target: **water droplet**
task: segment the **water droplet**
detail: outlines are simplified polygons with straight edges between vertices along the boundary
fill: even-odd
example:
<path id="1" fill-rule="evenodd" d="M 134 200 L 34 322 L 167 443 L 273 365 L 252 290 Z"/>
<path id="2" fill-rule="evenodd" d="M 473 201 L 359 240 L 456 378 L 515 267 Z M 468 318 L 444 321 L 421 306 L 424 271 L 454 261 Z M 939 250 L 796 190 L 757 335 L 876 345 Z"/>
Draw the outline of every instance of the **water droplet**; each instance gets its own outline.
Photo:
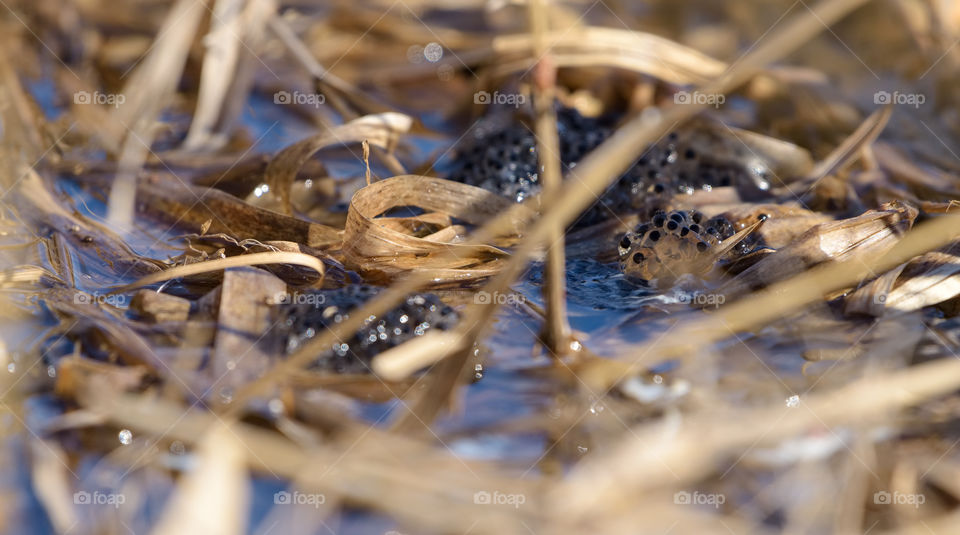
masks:
<path id="1" fill-rule="evenodd" d="M 579 351 L 583 348 L 579 341 L 573 340 L 570 344 L 570 349 L 573 351 Z"/>
<path id="2" fill-rule="evenodd" d="M 577 446 L 577 451 L 582 455 L 587 453 L 588 452 L 588 448 L 584 446 Z"/>
<path id="3" fill-rule="evenodd" d="M 654 375 L 653 380 L 654 383 L 658 384 L 662 384 L 663 382 L 663 377 L 660 375 Z"/>
<path id="4" fill-rule="evenodd" d="M 169 450 L 172 454 L 177 455 L 181 455 L 185 452 L 185 448 L 184 444 L 180 441 L 175 441 L 170 444 Z"/>
<path id="5" fill-rule="evenodd" d="M 279 416 L 283 414 L 285 409 L 284 404 L 279 398 L 272 398 L 268 403 L 268 409 L 271 414 L 275 416 Z"/>
<path id="6" fill-rule="evenodd" d="M 236 363 L 234 361 L 230 360 L 231 361 L 227 361 L 225 365 L 228 371 L 229 370 L 233 371 L 236 367 Z"/>
<path id="7" fill-rule="evenodd" d="M 791 408 L 795 407 L 799 405 L 799 397 L 798 395 L 794 395 L 786 399 L 786 406 Z"/>
<path id="8" fill-rule="evenodd" d="M 56 376 L 56 368 L 52 365 L 47 367 L 47 373 L 48 377 L 53 378 L 57 377 Z"/>
<path id="9" fill-rule="evenodd" d="M 122 429 L 118 434 L 118 438 L 121 444 L 128 445 L 132 443 L 133 436 L 132 432 L 128 429 Z"/>
<path id="10" fill-rule="evenodd" d="M 11 363 L 8 364 L 7 369 L 9 373 L 15 373 L 16 369 L 16 364 L 11 362 Z"/>
<path id="11" fill-rule="evenodd" d="M 443 47 L 439 44 L 435 42 L 431 42 L 426 45 L 423 50 L 423 54 L 427 61 L 434 63 L 438 61 L 442 58 L 443 52 Z"/>

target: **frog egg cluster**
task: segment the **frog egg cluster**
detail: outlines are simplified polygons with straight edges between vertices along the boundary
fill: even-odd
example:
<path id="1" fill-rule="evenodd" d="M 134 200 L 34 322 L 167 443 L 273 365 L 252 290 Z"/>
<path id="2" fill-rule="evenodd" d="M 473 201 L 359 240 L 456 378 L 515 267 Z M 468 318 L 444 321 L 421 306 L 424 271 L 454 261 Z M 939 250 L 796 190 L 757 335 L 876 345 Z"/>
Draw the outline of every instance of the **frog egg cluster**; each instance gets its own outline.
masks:
<path id="1" fill-rule="evenodd" d="M 695 190 L 755 181 L 746 165 L 734 165 L 717 161 L 675 131 L 659 142 L 648 147 L 626 173 L 620 177 L 573 226 L 584 226 L 602 222 L 617 214 L 640 211 L 645 214 L 666 205 L 668 200 L 677 194 L 692 194 Z M 540 191 L 536 140 L 531 130 L 519 121 L 487 133 L 481 128 L 469 147 L 461 152 L 451 174 L 451 178 L 496 192 L 520 202 Z M 613 130 L 605 120 L 585 117 L 574 109 L 561 107 L 557 112 L 561 159 L 565 173 L 575 172 L 576 163 L 609 137 Z"/>
<path id="2" fill-rule="evenodd" d="M 415 294 L 408 297 L 401 305 L 381 316 L 368 316 L 362 328 L 349 337 L 334 344 L 318 356 L 314 368 L 341 373 L 368 373 L 370 360 L 378 354 L 433 329 L 447 330 L 455 326 L 459 318 L 458 313 L 433 294 Z M 296 303 L 284 303 L 279 306 L 279 329 L 286 343 L 286 351 L 289 355 L 319 333 L 344 321 L 357 309 L 381 291 L 378 287 L 360 284 L 332 290 L 314 290 L 309 292 L 312 298 L 298 299 Z"/>
<path id="3" fill-rule="evenodd" d="M 491 132 L 486 132 L 482 129 L 476 129 L 477 135 L 469 148 L 461 153 L 452 176 L 466 183 L 487 189 L 521 202 L 540 191 L 540 175 L 538 166 L 537 141 L 532 131 L 524 124 L 517 122 Z M 575 165 L 582 157 L 608 137 L 610 132 L 595 120 L 584 117 L 575 110 L 561 107 L 557 115 L 561 160 L 565 168 Z"/>
<path id="4" fill-rule="evenodd" d="M 704 260 L 711 249 L 737 233 L 733 225 L 721 215 L 707 220 L 699 211 L 674 211 L 667 213 L 658 209 L 650 221 L 641 224 L 632 232 L 625 234 L 618 244 L 618 248 L 621 270 L 630 278 L 644 285 L 660 279 L 670 280 L 708 266 Z M 747 251 L 747 245 L 741 241 L 734 249 L 734 254 L 741 254 Z"/>

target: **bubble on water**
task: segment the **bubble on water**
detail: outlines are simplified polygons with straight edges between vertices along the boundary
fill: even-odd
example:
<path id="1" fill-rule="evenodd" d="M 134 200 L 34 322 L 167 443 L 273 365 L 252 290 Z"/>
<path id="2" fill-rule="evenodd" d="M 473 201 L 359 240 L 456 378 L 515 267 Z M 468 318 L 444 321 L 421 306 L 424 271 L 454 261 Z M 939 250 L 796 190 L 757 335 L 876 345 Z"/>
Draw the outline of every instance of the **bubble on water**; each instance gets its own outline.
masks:
<path id="1" fill-rule="evenodd" d="M 423 54 L 427 61 L 434 63 L 438 61 L 442 58 L 443 54 L 443 47 L 439 44 L 435 42 L 431 42 L 426 45 L 423 50 Z"/>
<path id="2" fill-rule="evenodd" d="M 47 367 L 47 374 L 49 378 L 55 378 L 56 376 L 56 368 L 51 365 Z"/>
<path id="3" fill-rule="evenodd" d="M 133 436 L 132 432 L 128 429 L 122 429 L 118 434 L 118 438 L 121 444 L 128 445 L 132 443 Z"/>
<path id="4" fill-rule="evenodd" d="M 786 406 L 792 408 L 798 406 L 799 404 L 800 399 L 798 395 L 794 395 L 786 399 Z"/>
<path id="5" fill-rule="evenodd" d="M 588 452 L 588 448 L 584 446 L 577 446 L 577 451 L 582 455 L 587 453 Z"/>
<path id="6" fill-rule="evenodd" d="M 580 342 L 575 340 L 570 343 L 570 348 L 571 350 L 576 352 L 581 350 L 582 346 Z"/>
<path id="7" fill-rule="evenodd" d="M 236 364 L 233 360 L 228 360 L 225 365 L 226 369 L 231 371 L 236 368 Z"/>
<path id="8" fill-rule="evenodd" d="M 590 409 L 589 409 L 592 414 L 597 415 L 603 412 L 604 408 L 604 405 L 600 403 L 595 403 L 591 405 Z"/>
<path id="9" fill-rule="evenodd" d="M 175 455 L 181 455 L 185 453 L 185 445 L 180 441 L 178 440 L 171 443 L 169 447 L 170 452 Z"/>
<path id="10" fill-rule="evenodd" d="M 658 384 L 662 384 L 663 382 L 663 377 L 660 375 L 654 375 L 653 380 L 654 383 Z"/>
<path id="11" fill-rule="evenodd" d="M 16 364 L 11 362 L 11 363 L 8 364 L 7 369 L 9 373 L 15 373 L 16 369 Z"/>

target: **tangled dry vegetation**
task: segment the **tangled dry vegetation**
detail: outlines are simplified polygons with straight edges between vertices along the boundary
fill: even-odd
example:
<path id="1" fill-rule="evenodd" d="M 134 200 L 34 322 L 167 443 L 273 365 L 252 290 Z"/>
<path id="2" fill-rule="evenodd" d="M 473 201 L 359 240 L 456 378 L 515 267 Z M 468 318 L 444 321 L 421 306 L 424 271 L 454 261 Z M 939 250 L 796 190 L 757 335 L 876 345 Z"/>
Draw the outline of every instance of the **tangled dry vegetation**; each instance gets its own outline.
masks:
<path id="1" fill-rule="evenodd" d="M 9 532 L 108 533 L 692 533 L 957 532 L 960 496 L 960 213 L 960 8 L 951 0 L 683 1 L 610 2 L 359 0 L 349 2 L 12 0 L 0 7 L 0 79 L 3 330 L 1 519 Z M 636 289 L 615 270 L 618 240 L 646 216 L 638 210 L 583 229 L 575 222 L 651 145 L 683 127 L 723 141 L 711 149 L 765 162 L 769 180 L 758 193 L 719 186 L 679 197 L 682 206 L 728 217 L 769 245 L 700 291 Z M 475 133 L 522 112 L 535 135 L 541 190 L 521 202 L 452 178 L 450 164 Z M 561 162 L 556 103 L 588 117 L 616 117 L 615 130 L 573 167 Z"/>

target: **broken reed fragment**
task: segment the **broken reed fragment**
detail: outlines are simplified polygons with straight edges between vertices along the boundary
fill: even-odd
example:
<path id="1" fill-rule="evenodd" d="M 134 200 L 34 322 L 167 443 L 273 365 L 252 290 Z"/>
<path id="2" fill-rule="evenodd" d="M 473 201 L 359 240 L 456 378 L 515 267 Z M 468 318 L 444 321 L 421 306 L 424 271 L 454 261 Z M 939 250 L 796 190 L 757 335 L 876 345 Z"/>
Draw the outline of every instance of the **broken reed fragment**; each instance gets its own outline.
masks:
<path id="1" fill-rule="evenodd" d="M 808 230 L 789 245 L 765 258 L 738 275 L 718 290 L 728 298 L 735 298 L 797 274 L 819 264 L 829 261 L 844 261 L 860 255 L 881 253 L 890 250 L 912 226 L 918 214 L 917 209 L 908 203 L 897 201 L 883 205 L 877 210 L 870 210 L 854 218 L 820 224 Z"/>

